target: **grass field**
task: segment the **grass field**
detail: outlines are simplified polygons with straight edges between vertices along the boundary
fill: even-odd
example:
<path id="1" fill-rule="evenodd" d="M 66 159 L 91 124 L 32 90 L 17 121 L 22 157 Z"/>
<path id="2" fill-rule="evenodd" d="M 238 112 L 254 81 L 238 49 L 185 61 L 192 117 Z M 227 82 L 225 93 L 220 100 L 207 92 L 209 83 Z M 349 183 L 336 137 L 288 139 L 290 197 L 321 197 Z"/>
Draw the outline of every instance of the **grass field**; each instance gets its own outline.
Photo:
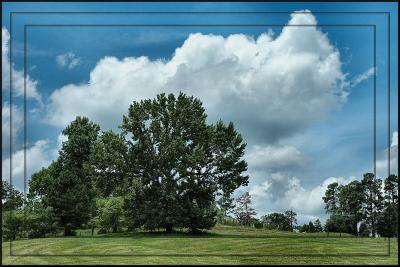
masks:
<path id="1" fill-rule="evenodd" d="M 88 231 L 80 231 L 76 237 L 52 237 L 37 239 L 12 241 L 13 256 L 9 255 L 9 242 L 3 242 L 3 264 L 397 264 L 398 247 L 397 240 L 391 239 L 391 256 L 387 256 L 388 248 L 387 239 L 381 238 L 357 238 L 346 235 L 331 234 L 327 237 L 326 233 L 312 234 L 280 232 L 261 229 L 225 226 L 218 226 L 205 234 L 194 236 L 178 232 L 170 234 L 160 233 L 145 233 L 141 232 L 98 235 L 91 237 Z M 33 256 L 38 253 L 42 256 Z"/>

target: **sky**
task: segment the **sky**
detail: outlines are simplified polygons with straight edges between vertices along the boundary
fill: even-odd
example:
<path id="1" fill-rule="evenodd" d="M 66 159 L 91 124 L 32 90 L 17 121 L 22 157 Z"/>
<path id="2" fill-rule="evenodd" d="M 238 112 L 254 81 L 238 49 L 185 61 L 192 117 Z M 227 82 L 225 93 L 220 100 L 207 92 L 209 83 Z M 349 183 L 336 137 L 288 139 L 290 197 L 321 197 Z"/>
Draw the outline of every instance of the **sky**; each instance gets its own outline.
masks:
<path id="1" fill-rule="evenodd" d="M 2 179 L 10 179 L 10 144 L 12 151 L 12 183 L 23 191 L 24 176 L 24 55 L 26 68 L 26 178 L 57 158 L 59 149 L 65 138 L 60 131 L 78 115 L 86 116 L 100 125 L 103 132 L 112 129 L 116 132 L 131 102 L 153 97 L 160 93 L 185 93 L 197 97 L 202 101 L 208 115 L 207 122 L 212 123 L 220 119 L 226 122 L 232 121 L 247 143 L 245 158 L 248 163 L 249 186 L 235 190 L 234 197 L 249 191 L 258 217 L 271 212 L 282 212 L 291 208 L 298 213 L 298 222 L 302 223 L 319 218 L 323 221 L 327 218 L 322 199 L 327 185 L 335 181 L 345 184 L 355 179 L 360 180 L 365 172 L 374 172 L 374 84 L 376 84 L 376 134 L 375 139 L 377 176 L 384 179 L 388 173 L 388 147 L 391 153 L 391 173 L 397 173 L 398 129 L 398 81 L 397 4 L 392 3 L 93 3 L 2 3 Z M 227 12 L 240 11 L 272 13 L 210 13 L 173 14 L 148 13 L 138 14 L 118 13 L 99 14 L 33 13 L 13 13 L 12 39 L 10 43 L 10 12 L 24 12 L 163 11 Z M 372 12 L 390 12 L 390 130 L 388 122 L 389 109 L 388 14 L 328 13 L 333 11 Z M 12 123 L 10 123 L 10 71 L 12 72 L 11 105 Z M 13 62 L 10 70 L 10 50 Z"/>

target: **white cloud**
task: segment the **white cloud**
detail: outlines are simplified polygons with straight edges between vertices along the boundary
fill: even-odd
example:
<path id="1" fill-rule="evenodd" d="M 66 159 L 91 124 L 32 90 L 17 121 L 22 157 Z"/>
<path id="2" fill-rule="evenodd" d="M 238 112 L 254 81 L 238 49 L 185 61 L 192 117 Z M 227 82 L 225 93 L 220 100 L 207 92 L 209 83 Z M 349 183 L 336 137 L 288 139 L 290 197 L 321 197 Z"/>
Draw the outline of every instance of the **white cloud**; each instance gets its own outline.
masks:
<path id="1" fill-rule="evenodd" d="M 398 132 L 396 131 L 392 133 L 392 138 L 390 146 L 390 174 L 396 174 L 397 176 L 398 170 Z M 376 161 L 376 173 L 378 178 L 385 179 L 388 175 L 388 149 L 385 149 L 385 150 L 378 154 L 378 157 Z"/>
<path id="2" fill-rule="evenodd" d="M 36 142 L 30 147 L 26 149 L 26 161 L 27 179 L 30 179 L 31 175 L 42 168 L 42 167 L 46 167 L 50 164 L 54 154 L 53 149 L 49 146 L 49 142 L 45 140 L 40 140 Z M 24 185 L 24 150 L 22 149 L 13 153 L 12 158 L 12 180 L 13 186 L 19 190 L 23 191 Z M 10 157 L 4 159 L 2 163 L 2 179 L 8 181 L 9 181 L 10 177 Z"/>
<path id="3" fill-rule="evenodd" d="M 289 176 L 282 173 L 273 173 L 262 183 L 259 185 L 254 185 L 249 188 L 256 209 L 260 216 L 272 212 L 282 212 L 286 210 L 292 209 L 300 215 L 299 219 L 299 223 L 307 222 L 309 219 L 314 220 L 317 218 L 324 219 L 324 204 L 322 198 L 325 194 L 326 189 L 328 185 L 334 182 L 345 185 L 357 178 L 353 177 L 346 178 L 340 177 L 330 177 L 324 180 L 321 184 L 307 190 L 296 176 Z M 282 192 L 277 196 L 277 190 Z"/>
<path id="4" fill-rule="evenodd" d="M 47 121 L 51 124 L 62 127 L 66 125 L 78 115 L 85 115 L 101 125 L 103 129 L 115 128 L 122 122 L 122 114 L 126 114 L 128 108 L 132 101 L 153 97 L 160 92 L 183 92 L 201 98 L 206 108 L 210 120 L 220 119 L 233 121 L 249 142 L 256 139 L 260 142 L 275 141 L 305 128 L 312 122 L 319 119 L 328 112 L 339 107 L 346 99 L 348 92 L 344 87 L 346 75 L 342 73 L 339 51 L 330 43 L 328 36 L 314 27 L 286 27 L 274 39 L 271 34 L 265 33 L 255 38 L 241 34 L 234 34 L 225 38 L 218 35 L 195 33 L 190 35 L 169 60 L 151 60 L 146 57 L 129 57 L 121 59 L 106 57 L 100 60 L 90 74 L 90 81 L 86 84 L 70 84 L 56 90 L 51 95 L 48 110 Z M 292 14 L 289 24 L 316 24 L 315 16 L 309 14 Z"/>
<path id="5" fill-rule="evenodd" d="M 362 73 L 358 75 L 352 80 L 350 85 L 351 87 L 351 88 L 355 87 L 359 84 L 365 80 L 369 79 L 369 78 L 375 74 L 374 69 L 372 66 L 371 68 Z"/>
<path id="6" fill-rule="evenodd" d="M 9 44 L 10 36 L 8 31 L 4 26 L 2 29 L 2 90 L 9 90 L 10 86 L 10 72 L 9 49 Z M 24 75 L 23 71 L 15 69 L 12 63 L 12 86 L 16 96 L 24 96 Z M 26 81 L 26 94 L 27 98 L 31 98 L 37 100 L 40 104 L 42 99 L 38 91 L 37 92 L 38 81 L 34 80 L 27 74 Z"/>
<path id="7" fill-rule="evenodd" d="M 56 61 L 59 66 L 63 67 L 67 67 L 68 69 L 72 69 L 79 65 L 81 63 L 81 59 L 77 57 L 76 56 L 73 52 L 70 52 L 56 56 Z"/>
<path id="8" fill-rule="evenodd" d="M 3 154 L 4 156 L 4 152 L 8 154 L 10 143 L 10 106 L 8 102 L 3 102 L 2 105 L 2 146 Z M 23 113 L 22 109 L 15 105 L 12 105 L 11 109 L 12 119 L 12 129 L 13 144 L 15 144 L 16 139 L 19 134 L 21 131 L 23 124 Z"/>

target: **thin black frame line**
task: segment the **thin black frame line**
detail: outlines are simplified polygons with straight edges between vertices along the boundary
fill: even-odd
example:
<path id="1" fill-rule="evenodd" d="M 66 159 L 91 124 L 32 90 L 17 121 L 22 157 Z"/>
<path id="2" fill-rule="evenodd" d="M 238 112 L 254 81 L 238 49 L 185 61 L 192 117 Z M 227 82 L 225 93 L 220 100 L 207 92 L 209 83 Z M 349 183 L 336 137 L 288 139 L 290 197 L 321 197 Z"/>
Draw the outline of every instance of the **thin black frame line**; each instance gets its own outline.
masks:
<path id="1" fill-rule="evenodd" d="M 10 38 L 9 45 L 10 45 L 9 49 L 10 65 L 9 63 L 10 71 L 9 69 L 10 75 L 9 79 L 10 79 L 9 83 L 10 89 L 9 87 L 10 101 L 10 130 L 9 128 L 10 134 L 10 142 L 9 149 L 10 156 L 9 154 L 10 160 L 10 167 L 9 169 L 10 175 L 9 179 L 10 183 L 10 187 L 13 188 L 12 181 L 12 130 L 12 16 L 13 14 L 11 12 L 10 17 Z M 9 248 L 10 256 L 12 256 L 12 238 L 10 238 L 10 243 Z M 12 219 L 13 207 L 11 207 L 9 215 L 10 221 L 12 221 Z"/>
<path id="2" fill-rule="evenodd" d="M 314 27 L 319 26 L 323 27 L 327 25 L 323 24 L 315 25 L 304 24 L 298 25 L 292 25 L 280 24 L 275 26 L 283 27 L 290 26 L 295 26 Z M 35 24 L 25 24 L 24 27 L 24 33 L 26 33 L 29 27 L 42 26 L 40 27 L 51 26 L 59 26 L 55 24 L 44 25 L 44 24 L 39 25 Z M 119 25 L 111 24 L 113 25 L 96 24 L 96 26 L 121 26 Z M 24 34 L 24 44 L 28 43 L 27 42 L 27 36 L 28 35 Z M 294 237 L 284 237 L 287 238 L 295 239 L 298 238 L 305 238 L 300 236 Z M 234 254 L 237 256 L 249 256 L 249 254 Z M 136 24 L 125 25 L 134 27 L 139 26 L 143 26 Z M 222 25 L 218 24 L 217 26 L 231 27 L 233 25 Z M 24 59 L 28 58 L 27 57 L 27 51 L 24 51 Z M 198 256 L 195 254 L 189 254 L 184 255 L 185 256 Z M 321 238 L 326 239 L 327 237 L 323 236 L 319 237 L 311 237 L 314 238 Z M 370 27 L 375 27 L 375 25 L 361 25 L 364 26 Z M 160 25 L 158 25 L 150 24 L 148 26 L 156 27 Z M 182 26 L 184 27 L 189 25 L 185 25 L 176 24 L 175 26 Z M 76 27 L 81 25 L 74 24 L 69 26 Z M 268 27 L 271 25 L 269 24 L 265 25 L 259 25 L 264 27 Z M 265 256 L 270 256 L 264 254 L 262 255 L 258 254 L 260 257 Z M 138 255 L 131 255 L 134 256 L 147 256 L 145 255 Z M 329 237 L 330 238 L 342 238 L 340 237 Z M 358 25 L 347 25 L 355 27 Z M 291 254 L 282 254 L 286 255 L 293 256 Z M 315 255 L 316 257 L 320 257 L 321 255 Z M 211 26 L 209 25 L 199 25 L 202 26 Z M 332 26 L 341 26 L 339 25 L 329 25 Z M 274 238 L 283 238 L 281 237 L 271 237 Z M 42 254 L 35 254 L 40 256 L 44 254 Z M 126 254 L 123 256 L 132 256 Z M 225 254 L 221 256 L 230 256 Z M 115 256 L 113 255 L 107 255 L 105 256 Z M 63 24 L 63 26 L 68 26 L 68 25 Z M 348 253 L 344 256 L 349 256 Z M 92 26 L 86 24 L 85 26 Z M 163 27 L 168 25 L 161 25 Z M 243 26 L 242 24 L 237 26 Z M 357 238 L 356 236 L 351 238 Z M 303 253 L 298 255 L 304 255 Z M 244 25 L 247 26 L 252 26 L 250 25 Z M 323 257 L 327 255 L 322 255 Z M 210 25 L 213 26 L 215 25 Z M 76 254 L 71 254 L 74 255 Z M 220 255 L 222 254 L 217 254 Z M 68 256 L 70 255 L 65 255 Z"/>
<path id="3" fill-rule="evenodd" d="M 390 12 L 303 12 L 306 13 L 335 13 L 339 14 L 344 13 L 362 14 L 366 13 L 371 14 L 379 14 L 377 13 L 384 14 L 389 14 L 390 17 Z M 12 21 L 12 13 L 11 11 L 10 18 L 10 27 L 11 29 Z M 42 12 L 43 13 L 49 13 L 47 14 L 56 13 L 54 12 Z M 31 12 L 36 14 L 41 12 Z M 15 13 L 23 13 L 25 12 L 14 12 Z M 11 97 L 11 89 L 10 91 L 10 99 Z M 255 12 L 248 12 L 250 14 Z M 10 163 L 10 170 L 11 168 L 11 161 Z M 11 243 L 10 245 L 10 251 L 11 249 Z M 170 12 L 164 12 L 167 13 L 172 13 Z M 390 54 L 390 49 L 389 50 L 389 56 Z M 389 37 L 390 35 L 390 30 L 389 32 Z M 11 52 L 10 54 L 10 58 L 11 58 Z M 120 12 L 115 12 L 118 13 L 122 13 Z M 287 12 L 290 13 L 294 13 L 292 12 Z M 390 43 L 389 42 L 389 46 L 390 48 Z M 10 64 L 11 64 L 11 60 L 10 59 Z M 26 12 L 25 13 L 29 13 L 30 12 Z M 79 13 L 81 12 L 77 12 L 75 13 Z M 269 13 L 269 12 L 265 12 L 265 13 Z M 389 22 L 389 26 L 390 28 L 390 24 Z M 390 85 L 390 81 L 389 79 L 389 83 Z M 390 99 L 390 95 L 389 93 L 389 97 Z M 11 180 L 11 176 L 10 174 L 10 178 Z M 106 14 L 108 13 L 106 12 L 105 12 Z M 275 13 L 273 12 L 271 12 L 271 13 Z M 140 12 L 143 13 L 145 12 Z M 11 105 L 10 108 L 11 110 Z M 11 122 L 11 117 L 10 120 Z M 390 237 L 389 240 L 390 242 Z"/>
<path id="4" fill-rule="evenodd" d="M 26 25 L 24 25 L 24 31 L 29 27 L 33 25 L 28 24 Z M 317 26 L 315 25 L 290 25 L 293 26 Z M 376 29 L 376 25 L 370 25 L 370 26 L 374 27 L 374 31 Z M 278 25 L 284 27 L 288 25 Z M 318 26 L 326 26 L 322 24 L 321 24 Z M 376 38 L 374 38 L 374 43 L 376 42 Z M 26 59 L 26 53 L 24 56 L 24 59 Z M 375 93 L 374 95 L 374 103 L 375 101 Z M 341 26 L 339 25 L 331 25 L 334 26 Z M 131 26 L 138 26 L 135 24 Z M 211 26 L 209 25 L 204 25 L 207 26 Z M 376 50 L 373 51 L 376 53 Z M 101 25 L 99 26 L 103 26 L 105 25 Z M 120 25 L 116 25 L 114 26 L 118 26 Z M 185 26 L 187 25 L 183 25 L 181 26 Z M 231 26 L 233 25 L 229 25 L 227 26 Z M 114 255 L 110 255 L 108 256 L 112 256 Z M 55 26 L 57 25 L 52 24 Z M 76 25 L 75 23 L 74 27 Z M 161 25 L 164 26 L 166 25 Z M 152 23 L 151 25 L 153 25 Z M 46 24 L 45 26 L 47 26 Z M 86 24 L 85 26 L 87 26 Z M 177 26 L 179 26 L 178 24 Z M 266 26 L 268 26 L 267 24 Z M 353 26 L 352 24 L 351 26 Z M 25 176 L 24 178 L 26 178 Z M 323 238 L 325 238 L 324 236 Z M 375 31 L 374 32 L 375 34 Z M 26 44 L 26 41 L 25 42 Z M 375 138 L 374 139 L 375 141 Z"/>
<path id="5" fill-rule="evenodd" d="M 106 14 L 104 15 L 113 14 L 290 14 L 294 13 L 301 14 L 358 14 L 362 15 L 367 14 L 382 14 L 380 15 L 391 13 L 386 11 L 331 11 L 333 12 L 327 11 L 272 11 L 16 11 L 9 13 L 20 14 Z"/>
<path id="6" fill-rule="evenodd" d="M 331 254 L 325 254 L 321 255 L 313 254 L 268 254 L 264 255 L 256 254 L 248 254 L 199 254 L 195 255 L 191 254 L 130 254 L 114 254 L 110 255 L 100 254 L 44 254 L 37 255 L 35 254 L 15 254 L 12 256 L 27 257 L 128 257 L 189 257 L 249 257 L 313 257 L 317 258 L 324 257 L 341 257 L 345 256 L 362 257 L 383 257 L 388 255 L 380 253 L 370 254 L 351 253 Z"/>
<path id="7" fill-rule="evenodd" d="M 376 24 L 355 24 L 351 25 L 347 24 L 26 24 L 23 26 L 36 27 L 289 27 L 293 26 L 296 27 L 300 26 L 309 27 L 336 27 L 334 26 L 341 27 L 372 27 Z"/>

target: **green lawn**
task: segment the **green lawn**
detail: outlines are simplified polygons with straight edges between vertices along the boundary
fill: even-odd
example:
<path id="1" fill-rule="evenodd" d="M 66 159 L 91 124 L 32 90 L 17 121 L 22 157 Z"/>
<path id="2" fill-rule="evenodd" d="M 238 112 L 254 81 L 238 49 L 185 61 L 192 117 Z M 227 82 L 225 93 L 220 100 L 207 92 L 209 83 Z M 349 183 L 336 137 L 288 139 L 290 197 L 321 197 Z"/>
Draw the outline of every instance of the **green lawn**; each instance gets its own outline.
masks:
<path id="1" fill-rule="evenodd" d="M 12 246 L 13 256 L 9 255 L 9 242 L 3 242 L 3 264 L 10 264 L 397 264 L 397 240 L 391 240 L 392 247 L 391 256 L 387 256 L 387 239 L 379 238 L 356 238 L 344 235 L 340 238 L 338 234 L 331 234 L 327 238 L 326 233 L 316 234 L 290 233 L 239 227 L 218 226 L 206 234 L 195 236 L 191 236 L 185 233 L 166 234 L 162 233 L 129 233 L 111 234 L 90 236 L 87 230 L 79 232 L 77 237 L 51 237 L 39 239 L 13 241 Z M 32 256 L 38 253 L 42 256 Z"/>

